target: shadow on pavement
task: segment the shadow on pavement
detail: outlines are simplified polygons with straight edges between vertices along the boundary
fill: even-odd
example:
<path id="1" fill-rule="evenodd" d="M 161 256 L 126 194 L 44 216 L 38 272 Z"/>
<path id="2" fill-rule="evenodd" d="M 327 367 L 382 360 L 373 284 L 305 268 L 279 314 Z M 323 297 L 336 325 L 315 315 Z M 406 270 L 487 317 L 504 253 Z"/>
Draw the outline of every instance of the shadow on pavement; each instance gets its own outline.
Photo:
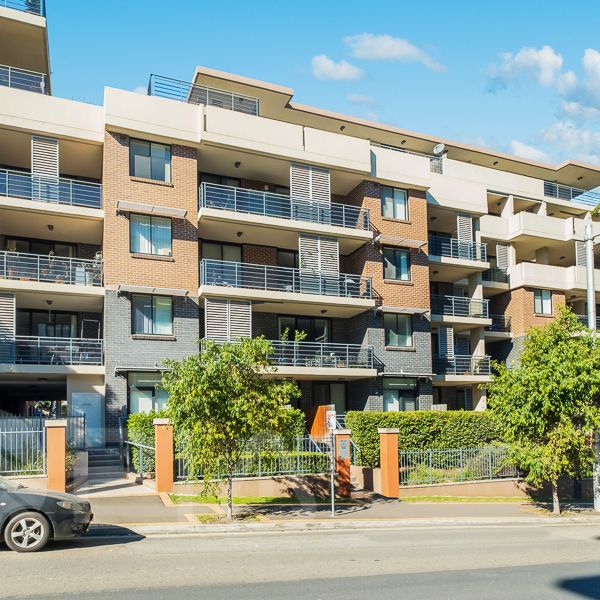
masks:
<path id="1" fill-rule="evenodd" d="M 584 577 L 562 580 L 557 583 L 557 587 L 577 595 L 583 598 L 596 599 L 600 599 L 600 576 L 587 576 L 589 577 Z"/>

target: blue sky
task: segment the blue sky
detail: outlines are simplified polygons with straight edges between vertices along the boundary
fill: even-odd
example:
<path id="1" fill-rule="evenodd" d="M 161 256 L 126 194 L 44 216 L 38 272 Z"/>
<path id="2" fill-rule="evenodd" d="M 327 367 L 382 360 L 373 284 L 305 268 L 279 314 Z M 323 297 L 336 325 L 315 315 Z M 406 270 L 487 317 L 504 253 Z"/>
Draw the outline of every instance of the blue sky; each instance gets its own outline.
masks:
<path id="1" fill-rule="evenodd" d="M 597 1 L 577 0 L 571 3 L 529 0 L 488 3 L 468 0 L 416 2 L 403 1 L 304 1 L 204 2 L 188 0 L 106 0 L 99 1 L 47 0 L 54 95 L 101 104 L 104 85 L 133 90 L 147 85 L 150 72 L 188 80 L 198 64 L 295 88 L 294 101 L 377 120 L 408 129 L 553 162 L 573 158 L 600 164 L 600 7 Z"/>

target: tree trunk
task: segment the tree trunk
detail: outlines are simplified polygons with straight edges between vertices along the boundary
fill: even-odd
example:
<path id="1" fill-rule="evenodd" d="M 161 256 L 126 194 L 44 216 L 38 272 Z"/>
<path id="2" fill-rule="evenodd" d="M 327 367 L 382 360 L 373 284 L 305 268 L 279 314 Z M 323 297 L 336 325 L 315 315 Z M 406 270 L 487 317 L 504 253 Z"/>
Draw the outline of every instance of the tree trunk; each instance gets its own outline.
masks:
<path id="1" fill-rule="evenodd" d="M 233 512 L 232 491 L 233 479 L 231 473 L 231 469 L 228 475 L 227 480 L 227 516 L 228 520 L 233 520 Z"/>
<path id="2" fill-rule="evenodd" d="M 553 514 L 560 515 L 561 511 L 560 502 L 558 494 L 558 480 L 552 480 L 551 484 L 552 492 L 553 510 Z"/>

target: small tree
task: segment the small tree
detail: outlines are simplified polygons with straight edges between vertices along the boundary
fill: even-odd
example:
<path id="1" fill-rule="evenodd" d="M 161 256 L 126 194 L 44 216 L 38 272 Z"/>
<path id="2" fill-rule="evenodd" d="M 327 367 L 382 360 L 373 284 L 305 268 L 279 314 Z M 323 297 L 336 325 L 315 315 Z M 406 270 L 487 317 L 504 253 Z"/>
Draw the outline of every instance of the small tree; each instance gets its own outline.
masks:
<path id="1" fill-rule="evenodd" d="M 595 337 L 567 307 L 561 307 L 557 319 L 544 327 L 533 327 L 528 330 L 519 364 L 511 369 L 503 363 L 494 363 L 495 375 L 491 384 L 487 386 L 490 393 L 490 407 L 498 415 L 500 424 L 504 427 L 506 440 L 511 443 L 512 454 L 516 462 L 526 473 L 526 480 L 536 486 L 549 481 L 552 490 L 553 512 L 559 515 L 558 479 L 562 476 L 576 476 L 593 465 L 592 437 L 600 425 L 600 411 L 598 402 L 600 395 L 600 345 Z"/>
<path id="2" fill-rule="evenodd" d="M 187 462 L 190 476 L 203 475 L 206 493 L 209 489 L 216 494 L 219 471 L 224 469 L 227 479 L 228 519 L 233 517 L 232 496 L 232 479 L 235 465 L 249 440 L 261 432 L 282 432 L 293 417 L 286 406 L 301 394 L 295 382 L 274 380 L 268 376 L 275 370 L 268 357 L 273 351 L 271 344 L 263 338 L 251 338 L 229 343 L 218 344 L 211 341 L 203 341 L 201 352 L 180 361 L 169 360 L 165 362 L 170 369 L 163 377 L 163 387 L 169 394 L 168 409 L 181 450 L 181 457 Z"/>

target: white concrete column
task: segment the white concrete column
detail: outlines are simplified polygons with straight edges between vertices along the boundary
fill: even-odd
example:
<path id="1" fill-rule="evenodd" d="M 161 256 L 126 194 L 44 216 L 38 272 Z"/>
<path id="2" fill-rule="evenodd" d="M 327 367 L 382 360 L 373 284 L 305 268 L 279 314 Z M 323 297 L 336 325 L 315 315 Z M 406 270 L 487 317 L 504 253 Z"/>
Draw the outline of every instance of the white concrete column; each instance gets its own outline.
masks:
<path id="1" fill-rule="evenodd" d="M 508 195 L 507 199 L 501 209 L 501 218 L 508 218 L 514 215 L 514 199 L 513 195 Z"/>
<path id="2" fill-rule="evenodd" d="M 472 390 L 472 394 L 473 410 L 478 411 L 484 411 L 487 407 L 487 398 L 486 391 L 481 389 L 477 386 L 473 386 Z"/>
<path id="3" fill-rule="evenodd" d="M 549 252 L 548 247 L 538 248 L 535 252 L 535 258 L 537 264 L 541 264 L 548 265 L 549 263 Z"/>

